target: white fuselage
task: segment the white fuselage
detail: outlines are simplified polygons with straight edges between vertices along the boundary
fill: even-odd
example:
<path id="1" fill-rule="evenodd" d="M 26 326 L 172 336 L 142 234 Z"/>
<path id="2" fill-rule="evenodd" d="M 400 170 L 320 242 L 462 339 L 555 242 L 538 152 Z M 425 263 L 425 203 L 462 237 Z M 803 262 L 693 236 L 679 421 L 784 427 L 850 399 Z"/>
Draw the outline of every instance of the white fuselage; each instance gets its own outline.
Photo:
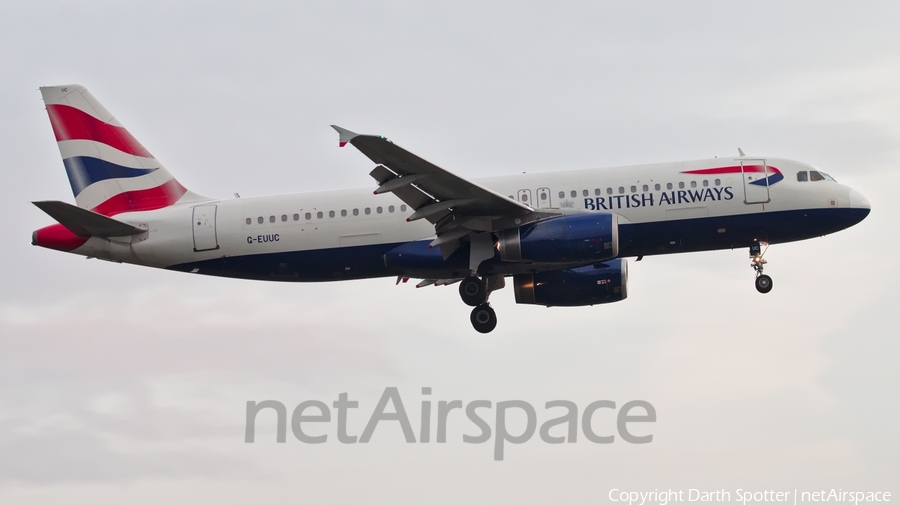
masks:
<path id="1" fill-rule="evenodd" d="M 406 222 L 412 210 L 392 194 L 374 195 L 370 188 L 202 202 L 117 215 L 116 219 L 150 229 L 148 233 L 123 242 L 94 238 L 74 252 L 129 263 L 165 268 L 215 259 L 402 243 L 435 237 L 434 227 L 425 220 Z M 768 186 L 748 186 L 742 174 L 689 174 L 684 172 L 739 164 L 749 158 L 715 159 L 615 168 L 515 175 L 477 180 L 480 185 L 534 207 L 570 212 L 608 211 L 620 215 L 622 224 L 661 224 L 711 218 L 723 218 L 818 209 L 848 209 L 858 205 L 868 208 L 868 203 L 848 187 L 829 180 L 798 182 L 797 172 L 817 170 L 808 164 L 782 159 L 765 159 L 767 165 L 778 169 L 785 178 Z M 634 254 L 654 254 L 654 250 L 629 253 Z M 661 237 L 650 241 L 663 243 L 667 238 Z M 798 238 L 813 236 L 800 233 Z"/>

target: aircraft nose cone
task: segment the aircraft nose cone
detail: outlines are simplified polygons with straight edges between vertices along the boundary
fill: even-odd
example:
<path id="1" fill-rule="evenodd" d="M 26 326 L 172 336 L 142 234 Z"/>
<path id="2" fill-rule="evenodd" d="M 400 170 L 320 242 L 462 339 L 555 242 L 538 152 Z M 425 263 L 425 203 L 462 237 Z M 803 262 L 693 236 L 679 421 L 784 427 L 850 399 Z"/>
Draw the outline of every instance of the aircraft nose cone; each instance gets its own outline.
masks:
<path id="1" fill-rule="evenodd" d="M 851 188 L 849 195 L 850 207 L 860 209 L 871 209 L 870 203 L 862 194 L 855 190 Z"/>

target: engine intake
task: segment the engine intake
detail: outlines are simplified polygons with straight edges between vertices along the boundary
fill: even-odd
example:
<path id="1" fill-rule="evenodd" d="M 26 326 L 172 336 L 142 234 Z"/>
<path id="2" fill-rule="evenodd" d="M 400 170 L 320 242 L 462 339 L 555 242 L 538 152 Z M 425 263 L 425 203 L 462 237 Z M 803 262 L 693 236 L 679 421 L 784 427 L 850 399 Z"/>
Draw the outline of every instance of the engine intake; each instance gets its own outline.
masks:
<path id="1" fill-rule="evenodd" d="M 598 265 L 592 265 L 571 269 L 539 272 L 514 276 L 514 286 L 516 302 L 520 304 L 533 304 L 547 306 L 580 306 L 609 303 L 624 300 L 627 296 L 627 261 L 623 259 L 614 259 Z"/>

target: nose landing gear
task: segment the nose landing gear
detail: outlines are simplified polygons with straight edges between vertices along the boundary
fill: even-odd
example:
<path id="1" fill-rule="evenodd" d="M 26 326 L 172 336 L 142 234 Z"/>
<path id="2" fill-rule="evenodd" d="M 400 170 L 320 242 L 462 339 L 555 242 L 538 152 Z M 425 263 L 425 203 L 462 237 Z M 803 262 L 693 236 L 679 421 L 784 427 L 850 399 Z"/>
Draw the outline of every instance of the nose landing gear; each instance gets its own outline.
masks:
<path id="1" fill-rule="evenodd" d="M 750 246 L 751 267 L 756 271 L 756 275 L 755 286 L 758 292 L 764 294 L 770 292 L 773 286 L 773 282 L 770 276 L 763 274 L 764 266 L 767 262 L 763 257 L 768 247 L 766 243 L 757 242 Z"/>
<path id="2" fill-rule="evenodd" d="M 755 283 L 756 289 L 761 293 L 768 293 L 772 288 L 772 280 L 770 276 L 763 274 L 757 276 Z"/>

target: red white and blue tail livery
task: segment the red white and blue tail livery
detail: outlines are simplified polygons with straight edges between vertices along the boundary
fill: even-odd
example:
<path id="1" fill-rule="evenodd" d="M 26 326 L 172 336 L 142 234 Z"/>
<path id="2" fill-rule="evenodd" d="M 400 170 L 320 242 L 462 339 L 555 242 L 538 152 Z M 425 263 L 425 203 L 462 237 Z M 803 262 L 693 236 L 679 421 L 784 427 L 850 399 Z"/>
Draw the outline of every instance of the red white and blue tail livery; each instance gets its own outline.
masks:
<path id="1" fill-rule="evenodd" d="M 104 216 L 112 216 L 126 212 L 154 210 L 178 203 L 208 200 L 188 191 L 80 84 L 41 88 L 43 99 L 77 206 Z M 60 225 L 54 225 L 35 232 L 36 243 L 39 238 L 50 247 L 71 251 L 85 244 L 90 236 L 74 236 L 70 229 Z M 39 207 L 61 211 L 66 208 L 58 203 L 44 203 Z"/>
<path id="2" fill-rule="evenodd" d="M 249 279 L 308 282 L 397 276 L 398 282 L 420 277 L 417 286 L 458 284 L 462 301 L 473 307 L 469 320 L 482 334 L 493 330 L 498 320 L 488 301 L 491 292 L 505 287 L 509 277 L 518 303 L 552 306 L 580 306 L 615 302 L 627 297 L 627 257 L 730 248 L 749 248 L 757 289 L 764 294 L 772 289 L 772 279 L 763 273 L 765 245 L 823 236 L 859 223 L 869 214 L 870 204 L 861 194 L 807 163 L 765 156 L 741 156 L 627 167 L 528 174 L 477 180 L 464 179 L 409 152 L 381 136 L 361 135 L 336 126 L 340 146 L 351 144 L 374 163 L 375 189 L 348 190 L 244 199 L 209 199 L 189 191 L 81 85 L 66 85 L 40 88 L 77 205 L 52 200 L 34 203 L 58 222 L 33 232 L 32 244 L 86 256 L 200 274 Z"/>
<path id="3" fill-rule="evenodd" d="M 181 201 L 198 200 L 197 196 L 189 193 L 83 86 L 72 85 L 60 87 L 44 87 L 41 91 L 68 177 L 78 206 L 109 216 L 129 211 L 143 211 L 169 206 Z"/>

